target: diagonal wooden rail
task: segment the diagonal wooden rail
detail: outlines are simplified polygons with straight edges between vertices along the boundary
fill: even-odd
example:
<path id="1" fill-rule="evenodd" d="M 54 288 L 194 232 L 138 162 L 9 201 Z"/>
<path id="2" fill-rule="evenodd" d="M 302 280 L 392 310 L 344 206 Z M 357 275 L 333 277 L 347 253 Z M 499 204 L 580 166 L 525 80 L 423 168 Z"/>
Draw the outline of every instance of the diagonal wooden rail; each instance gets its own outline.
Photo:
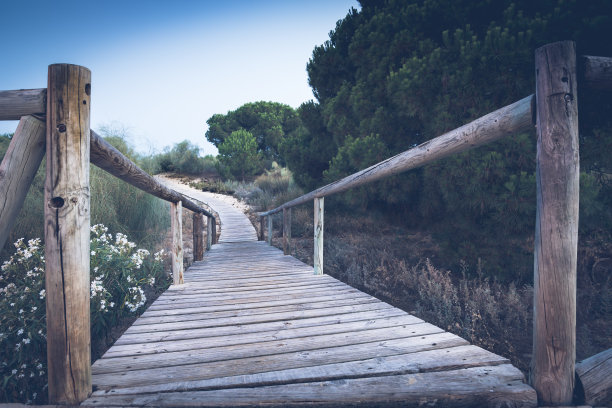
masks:
<path id="1" fill-rule="evenodd" d="M 193 198 L 210 203 L 219 213 L 222 229 L 219 243 L 206 253 L 203 261 L 194 263 L 185 273 L 185 284 L 173 286 L 155 301 L 149 308 L 92 367 L 94 394 L 81 405 L 90 406 L 234 406 L 238 405 L 305 406 L 320 405 L 401 406 L 537 406 L 536 392 L 524 382 L 523 374 L 504 358 L 472 345 L 463 339 L 325 275 L 315 275 L 311 267 L 260 241 L 248 219 L 241 211 L 210 194 L 193 190 Z"/>

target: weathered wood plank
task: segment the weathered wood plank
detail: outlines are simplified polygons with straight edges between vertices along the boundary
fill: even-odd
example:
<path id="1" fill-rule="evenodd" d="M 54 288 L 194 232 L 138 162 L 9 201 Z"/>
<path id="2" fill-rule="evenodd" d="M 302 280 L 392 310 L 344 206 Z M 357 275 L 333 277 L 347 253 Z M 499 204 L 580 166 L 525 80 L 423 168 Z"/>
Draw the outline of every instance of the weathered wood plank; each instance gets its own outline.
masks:
<path id="1" fill-rule="evenodd" d="M 419 351 L 440 348 L 444 345 L 466 345 L 466 341 L 456 336 L 448 334 L 430 324 L 420 324 L 404 335 L 382 329 L 377 329 L 356 333 L 341 333 L 330 335 L 252 343 L 237 344 L 207 348 L 166 351 L 158 353 L 124 355 L 99 359 L 93 366 L 97 386 L 131 386 L 165 382 L 174 378 L 197 379 L 208 372 L 208 363 L 215 362 L 224 363 L 230 366 L 236 361 L 248 358 L 259 358 L 258 363 L 264 366 L 269 358 L 276 362 L 272 356 L 281 356 L 290 353 L 302 353 L 296 355 L 297 361 L 318 350 L 339 349 L 345 350 L 342 354 L 347 361 L 360 360 L 360 356 L 354 354 L 350 356 L 346 354 L 347 347 L 357 347 L 361 344 L 369 344 L 377 350 L 380 346 L 371 343 L 393 341 L 403 349 L 408 348 Z M 310 343 L 314 340 L 320 340 L 314 346 Z M 105 375 L 115 372 L 115 376 Z"/>
<path id="2" fill-rule="evenodd" d="M 474 346 L 469 345 L 462 339 L 443 333 L 429 336 L 394 340 L 383 343 L 369 343 L 320 349 L 303 352 L 270 355 L 265 358 L 253 357 L 233 360 L 215 361 L 197 366 L 198 379 L 186 381 L 168 381 L 159 384 L 130 387 L 106 388 L 93 395 L 112 395 L 154 392 L 168 392 L 231 388 L 238 386 L 261 386 L 299 382 L 324 381 L 339 378 L 375 376 L 446 370 L 487 365 L 497 365 L 509 363 L 506 359 Z"/>
<path id="3" fill-rule="evenodd" d="M 47 331 L 48 390 L 50 403 L 77 404 L 85 399 L 92 391 L 90 360 L 90 319 L 89 279 L 90 251 L 89 128 L 91 73 L 87 68 L 69 64 L 55 64 L 48 67 L 48 101 L 46 139 L 45 226 L 46 321 Z"/>
<path id="4" fill-rule="evenodd" d="M 0 120 L 19 120 L 24 116 L 32 115 L 45 116 L 47 108 L 47 88 L 41 89 L 32 89 L 16 90 L 0 91 Z"/>
<path id="5" fill-rule="evenodd" d="M 532 384 L 537 391 L 540 404 L 549 405 L 567 405 L 572 403 L 575 375 L 574 371 L 576 339 L 576 277 L 578 230 L 579 176 L 578 120 L 575 45 L 571 40 L 547 45 L 537 49 L 535 55 L 536 73 L 537 127 L 538 134 L 536 168 L 537 199 L 534 262 L 534 333 L 531 375 Z"/>
<path id="6" fill-rule="evenodd" d="M 456 129 L 428 141 L 414 148 L 399 154 L 367 168 L 290 201 L 272 210 L 260 214 L 260 216 L 277 213 L 283 209 L 293 207 L 308 202 L 317 198 L 331 195 L 412 169 L 417 168 L 437 160 L 510 136 L 533 130 L 531 106 L 533 94 L 512 104 L 497 110 Z"/>
<path id="7" fill-rule="evenodd" d="M 99 405 L 206 406 L 233 406 L 246 405 L 287 406 L 301 406 L 346 404 L 352 406 L 396 406 L 400 403 L 402 407 L 436 406 L 451 407 L 502 407 L 537 407 L 534 390 L 522 383 L 522 373 L 510 365 L 501 365 L 492 367 L 486 366 L 447 371 L 352 379 L 248 388 L 235 388 L 224 390 L 150 394 L 136 396 L 96 397 L 88 400 L 86 405 Z"/>
<path id="8" fill-rule="evenodd" d="M 0 166 L 0 197 L 4 197 L 3 202 L 0 202 L 0 248 L 3 248 L 20 211 L 33 179 L 42 161 L 45 151 L 45 123 L 31 116 L 23 116 L 20 121 Z"/>
<path id="9" fill-rule="evenodd" d="M 576 372 L 581 388 L 582 393 L 584 396 L 584 402 L 592 406 L 612 406 L 612 348 L 609 349 L 582 361 L 576 364 Z"/>
<path id="10" fill-rule="evenodd" d="M 286 208 L 288 209 L 283 209 L 283 251 L 284 255 L 290 255 L 291 233 L 291 208 Z"/>

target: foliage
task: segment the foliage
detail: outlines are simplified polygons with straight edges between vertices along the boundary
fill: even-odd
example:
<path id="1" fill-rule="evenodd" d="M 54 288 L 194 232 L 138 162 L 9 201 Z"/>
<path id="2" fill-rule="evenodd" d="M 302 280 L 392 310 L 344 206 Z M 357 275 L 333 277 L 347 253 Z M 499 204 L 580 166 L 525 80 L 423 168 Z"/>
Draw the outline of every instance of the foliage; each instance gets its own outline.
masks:
<path id="1" fill-rule="evenodd" d="M 241 129 L 250 132 L 255 138 L 258 151 L 266 162 L 267 169 L 275 161 L 282 164 L 284 159 L 279 153 L 279 147 L 286 136 L 296 130 L 300 125 L 300 119 L 294 109 L 281 103 L 260 101 L 243 105 L 234 111 L 230 111 L 226 114 L 216 114 L 207 120 L 209 128 L 206 132 L 207 140 L 219 148 L 232 133 Z"/>
<path id="2" fill-rule="evenodd" d="M 248 177 L 262 171 L 262 161 L 261 154 L 257 149 L 257 143 L 255 137 L 249 132 L 243 129 L 232 132 L 218 147 L 219 153 L 218 157 L 219 163 L 219 171 L 226 176 L 239 179 L 243 181 Z"/>
<path id="3" fill-rule="evenodd" d="M 612 35 L 612 2 L 597 0 L 586 3 L 575 0 L 549 0 L 538 2 L 523 0 L 434 2 L 418 0 L 400 1 L 363 1 L 360 11 L 352 9 L 330 34 L 329 40 L 315 48 L 307 67 L 309 82 L 318 101 L 301 106 L 301 113 L 309 113 L 309 120 L 302 119 L 303 126 L 283 141 L 281 149 L 300 186 L 311 188 L 360 170 L 380 157 L 384 158 L 399 153 L 532 93 L 534 88 L 534 49 L 547 43 L 569 39 L 577 41 L 578 54 L 612 55 L 612 43 L 606 40 Z M 510 262 L 526 276 L 530 261 L 525 254 L 533 228 L 535 148 L 533 135 L 517 135 L 507 142 L 498 143 L 343 195 L 345 203 L 362 207 L 377 207 L 399 214 L 408 225 L 421 225 L 433 229 L 456 260 L 482 258 L 488 269 L 497 273 Z M 588 209 L 609 208 L 612 203 L 612 187 L 609 182 L 612 169 L 611 142 L 612 118 L 604 113 L 612 108 L 610 98 L 581 91 L 581 168 L 583 172 L 582 200 Z M 604 211 L 603 222 L 596 222 L 592 216 L 581 219 L 581 234 L 600 228 L 612 230 L 612 214 Z M 511 260 L 505 253 L 519 254 Z"/>
<path id="4" fill-rule="evenodd" d="M 111 230 L 120 231 L 131 236 L 142 245 L 146 245 L 150 250 L 161 242 L 169 226 L 169 207 L 167 203 L 124 182 L 93 165 L 90 168 L 90 200 L 91 220 L 92 224 L 101 223 L 107 225 Z M 14 226 L 9 235 L 8 242 L 2 250 L 1 258 L 5 259 L 10 255 L 11 247 L 10 242 L 15 242 L 20 236 L 28 239 L 43 236 L 43 215 L 45 163 L 44 159 L 35 176 Z M 145 160 L 135 152 L 123 135 L 106 134 L 104 139 L 137 164 L 141 164 Z M 10 136 L 0 136 L 0 158 L 3 157 L 10 140 Z"/>
<path id="5" fill-rule="evenodd" d="M 0 278 L 0 328 L 0 349 L 2 365 L 2 386 L 0 390 L 0 400 L 44 403 L 46 398 L 47 377 L 45 305 L 44 252 L 40 239 L 32 239 L 25 243 L 23 238 L 14 243 L 16 251 L 2 266 Z M 163 272 L 162 263 L 163 251 L 152 255 L 145 249 L 136 249 L 136 244 L 127 240 L 125 235 L 117 233 L 114 240 L 103 225 L 96 225 L 92 227 L 90 290 L 91 338 L 105 337 L 116 322 L 123 317 L 141 313 L 146 300 L 145 289 L 154 285 L 158 290 L 167 288 L 169 281 Z"/>
<path id="6" fill-rule="evenodd" d="M 216 158 L 211 155 L 200 157 L 200 149 L 186 140 L 176 144 L 172 149 L 168 149 L 163 153 L 157 155 L 152 158 L 153 163 L 151 171 L 154 173 L 167 172 L 171 172 L 194 175 L 215 172 L 216 168 Z"/>

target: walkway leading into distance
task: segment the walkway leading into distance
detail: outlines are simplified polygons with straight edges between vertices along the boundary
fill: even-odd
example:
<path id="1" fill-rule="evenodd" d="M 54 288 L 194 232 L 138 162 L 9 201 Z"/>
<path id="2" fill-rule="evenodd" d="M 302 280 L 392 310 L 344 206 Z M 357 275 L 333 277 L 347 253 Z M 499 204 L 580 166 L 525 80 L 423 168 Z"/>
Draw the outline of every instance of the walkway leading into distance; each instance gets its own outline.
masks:
<path id="1" fill-rule="evenodd" d="M 170 286 L 92 367 L 94 392 L 83 406 L 318 406 L 351 406 L 536 407 L 536 392 L 524 382 L 523 374 L 504 358 L 472 345 L 460 338 L 326 275 L 315 276 L 311 267 L 277 249 L 257 240 L 255 230 L 245 215 L 232 205 L 209 194 L 183 188 L 181 192 L 208 204 L 219 213 L 221 221 L 221 240 L 205 254 L 204 260 L 193 264 L 185 273 L 185 285 Z"/>

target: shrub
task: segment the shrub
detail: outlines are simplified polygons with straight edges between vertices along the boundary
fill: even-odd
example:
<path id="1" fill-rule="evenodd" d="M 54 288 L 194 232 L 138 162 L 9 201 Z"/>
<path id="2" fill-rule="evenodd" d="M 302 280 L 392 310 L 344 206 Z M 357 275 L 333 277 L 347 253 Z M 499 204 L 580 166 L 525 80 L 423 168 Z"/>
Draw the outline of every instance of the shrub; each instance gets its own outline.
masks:
<path id="1" fill-rule="evenodd" d="M 186 140 L 174 145 L 173 148 L 153 157 L 153 164 L 148 166 L 153 173 L 166 172 L 174 172 L 184 174 L 189 174 L 194 175 L 206 173 L 216 173 L 217 158 L 211 155 L 208 155 L 204 157 L 200 157 L 200 148 Z"/>
<path id="2" fill-rule="evenodd" d="M 0 277 L 0 328 L 0 349 L 2 365 L 2 385 L 0 389 L 0 400 L 42 403 L 46 401 L 47 378 L 45 305 L 44 270 L 44 248 L 39 239 L 32 239 L 25 243 L 23 238 L 14 243 L 16 251 L 2 266 Z M 90 300 L 92 338 L 105 337 L 113 326 L 123 317 L 140 314 L 146 301 L 145 290 L 155 286 L 156 290 L 165 289 L 170 283 L 163 273 L 162 263 L 163 251 L 151 256 L 147 250 L 139 249 L 122 234 L 117 232 L 114 239 L 103 225 L 94 225 L 92 229 L 91 249 Z"/>

